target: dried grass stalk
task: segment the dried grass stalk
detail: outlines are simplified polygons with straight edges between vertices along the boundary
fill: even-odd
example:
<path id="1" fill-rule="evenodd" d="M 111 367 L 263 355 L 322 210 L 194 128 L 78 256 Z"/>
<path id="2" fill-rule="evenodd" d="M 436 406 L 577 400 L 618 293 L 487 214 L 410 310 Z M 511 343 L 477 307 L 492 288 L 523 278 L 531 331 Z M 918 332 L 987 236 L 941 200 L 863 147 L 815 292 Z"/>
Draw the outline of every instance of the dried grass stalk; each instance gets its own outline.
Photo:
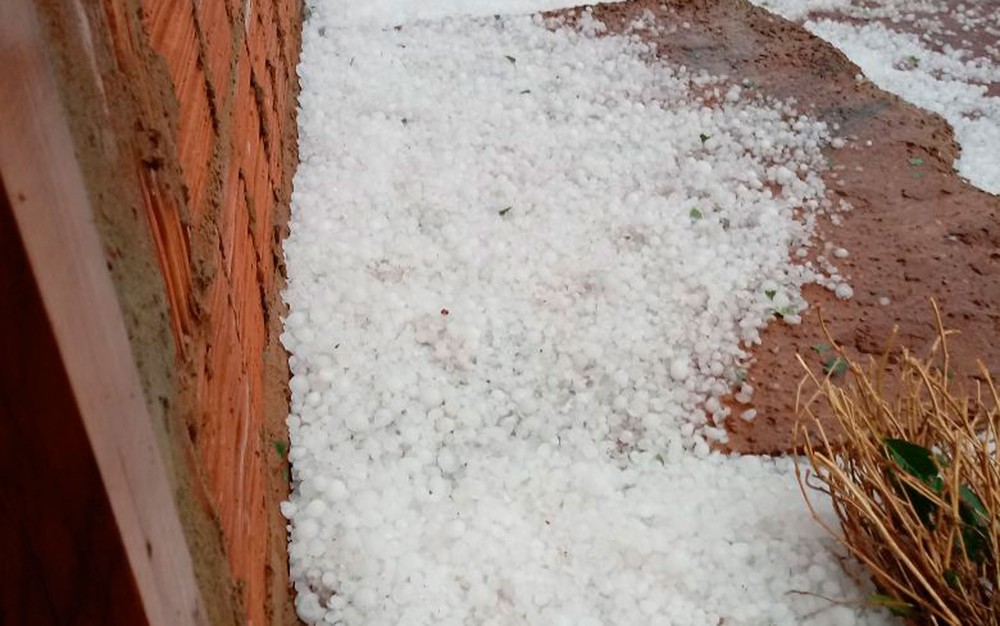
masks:
<path id="1" fill-rule="evenodd" d="M 839 345 L 836 350 L 849 367 L 845 381 L 839 385 L 831 376 L 819 377 L 798 357 L 808 373 L 799 389 L 796 443 L 806 459 L 796 464 L 799 483 L 814 518 L 838 541 L 869 568 L 881 595 L 877 602 L 911 618 L 914 624 L 1000 626 L 1000 565 L 996 556 L 1000 545 L 1000 476 L 998 472 L 997 446 L 1000 417 L 998 390 L 983 363 L 978 364 L 981 382 L 971 396 L 951 381 L 946 331 L 934 303 L 939 338 L 927 359 L 919 359 L 904 349 L 893 371 L 895 392 L 888 398 L 884 391 L 894 336 L 890 339 L 880 360 L 872 359 L 865 365 L 850 360 Z M 814 489 L 828 493 L 840 523 L 840 533 L 818 517 L 809 496 Z M 813 410 L 825 403 L 842 432 L 830 433 Z M 815 388 L 807 399 L 802 391 L 809 387 Z"/>

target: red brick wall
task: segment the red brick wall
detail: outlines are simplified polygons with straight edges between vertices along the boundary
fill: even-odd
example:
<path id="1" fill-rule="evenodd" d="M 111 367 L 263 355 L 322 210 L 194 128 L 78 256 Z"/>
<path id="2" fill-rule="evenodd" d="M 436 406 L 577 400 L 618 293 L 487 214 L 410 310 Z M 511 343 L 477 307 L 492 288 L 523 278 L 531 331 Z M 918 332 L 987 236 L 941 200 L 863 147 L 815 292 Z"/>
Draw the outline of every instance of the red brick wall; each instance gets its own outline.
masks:
<path id="1" fill-rule="evenodd" d="M 279 245 L 284 233 L 296 156 L 295 100 L 301 5 L 297 0 L 40 0 L 75 142 L 94 205 L 101 207 L 98 221 L 152 411 L 159 420 L 181 509 L 190 513 L 185 528 L 206 597 L 233 595 L 212 621 L 279 625 L 289 620 L 284 524 L 276 507 L 287 491 L 287 473 L 278 452 L 285 440 L 287 362 L 279 344 L 283 264 Z"/>
<path id="2" fill-rule="evenodd" d="M 277 301 L 273 248 L 276 206 L 279 199 L 287 203 L 292 135 L 283 127 L 290 124 L 297 39 L 287 36 L 299 14 L 297 2 L 250 2 L 250 15 L 242 15 L 243 2 L 146 0 L 142 6 L 153 46 L 165 57 L 180 106 L 176 141 L 194 229 L 200 228 L 209 212 L 219 211 L 216 247 L 208 252 L 217 271 L 209 282 L 202 341 L 177 346 L 197 371 L 197 395 L 204 419 L 193 429 L 197 451 L 217 510 L 233 575 L 243 583 L 248 623 L 264 624 L 267 541 L 266 455 L 275 451 L 264 434 L 264 367 L 262 357 L 268 337 L 265 305 Z M 191 287 L 181 279 L 170 292 L 174 330 L 190 328 L 189 311 L 183 304 Z M 189 253 L 182 245 L 162 245 L 163 265 L 184 264 Z"/>
<path id="3" fill-rule="evenodd" d="M 280 437 L 266 426 L 265 385 L 265 347 L 276 338 L 278 292 L 276 246 L 284 223 L 294 159 L 293 95 L 298 48 L 299 3 L 290 0 L 218 1 L 143 0 L 144 24 L 154 48 L 164 57 L 179 105 L 179 119 L 175 140 L 188 202 L 189 228 L 215 230 L 204 251 L 190 251 L 180 238 L 160 242 L 161 265 L 181 268 L 168 288 L 172 322 L 181 358 L 195 371 L 197 404 L 202 417 L 190 430 L 218 518 L 232 574 L 241 586 L 248 624 L 265 624 L 268 591 L 269 541 L 284 541 L 283 533 L 269 532 L 270 512 L 276 505 L 268 492 L 268 455 L 276 455 L 274 440 Z M 204 310 L 199 320 L 191 320 L 189 271 L 184 270 L 199 253 L 210 256 L 209 265 L 216 269 L 204 287 Z"/>

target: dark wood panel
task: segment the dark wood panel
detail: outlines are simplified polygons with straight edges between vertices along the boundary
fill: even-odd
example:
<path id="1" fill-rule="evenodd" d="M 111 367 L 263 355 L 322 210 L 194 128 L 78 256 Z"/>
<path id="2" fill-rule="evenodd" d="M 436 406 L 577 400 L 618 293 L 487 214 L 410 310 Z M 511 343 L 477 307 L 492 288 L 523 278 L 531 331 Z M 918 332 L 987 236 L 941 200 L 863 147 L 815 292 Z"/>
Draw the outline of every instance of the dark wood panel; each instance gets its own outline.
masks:
<path id="1" fill-rule="evenodd" d="M 6 194 L 0 185 L 0 625 L 146 624 L 146 619 L 103 484 L 18 232 Z"/>

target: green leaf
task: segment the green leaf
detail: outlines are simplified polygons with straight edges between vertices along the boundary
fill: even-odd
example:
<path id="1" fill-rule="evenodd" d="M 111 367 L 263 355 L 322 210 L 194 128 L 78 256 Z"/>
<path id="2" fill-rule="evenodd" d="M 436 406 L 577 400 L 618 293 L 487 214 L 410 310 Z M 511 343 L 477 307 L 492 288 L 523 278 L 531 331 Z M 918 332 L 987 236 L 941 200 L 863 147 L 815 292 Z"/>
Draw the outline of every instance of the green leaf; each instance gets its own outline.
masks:
<path id="1" fill-rule="evenodd" d="M 978 563 L 982 563 L 985 557 L 990 551 L 990 542 L 988 537 L 984 528 L 966 523 L 962 525 L 961 535 L 967 557 L 974 562 Z M 964 513 L 961 517 L 965 518 Z"/>
<path id="2" fill-rule="evenodd" d="M 823 362 L 823 372 L 828 375 L 837 376 L 844 374 L 848 368 L 848 364 L 846 360 L 840 357 L 830 357 Z"/>
<path id="3" fill-rule="evenodd" d="M 926 448 L 901 439 L 887 438 L 882 441 L 890 458 L 905 472 L 918 479 L 933 491 L 941 494 L 945 483 L 939 474 L 939 467 L 932 452 Z M 905 497 L 921 521 L 928 527 L 932 527 L 937 507 L 935 503 L 912 486 L 897 479 L 892 476 L 893 486 Z"/>
<path id="4" fill-rule="evenodd" d="M 286 454 L 287 450 L 287 445 L 284 441 L 278 440 L 274 440 L 273 445 L 276 452 L 279 457 L 284 458 Z"/>
<path id="5" fill-rule="evenodd" d="M 779 319 L 783 319 L 784 317 L 795 314 L 797 310 L 794 305 L 789 305 L 779 309 L 775 309 L 773 312 Z"/>
<path id="6" fill-rule="evenodd" d="M 506 216 L 512 209 L 512 206 L 508 206 L 498 212 L 498 215 L 502 217 Z"/>
<path id="7" fill-rule="evenodd" d="M 912 486 L 898 479 L 891 469 L 889 471 L 891 483 L 896 490 L 910 505 L 916 515 L 927 528 L 933 528 L 935 514 L 937 510 L 937 505 L 931 500 L 925 496 Z"/>
<path id="8" fill-rule="evenodd" d="M 694 220 L 699 220 L 703 218 L 703 213 L 696 207 L 690 209 L 689 213 L 689 217 Z"/>
<path id="9" fill-rule="evenodd" d="M 959 491 L 960 499 L 962 504 L 961 509 L 963 513 L 967 510 L 972 521 L 965 520 L 969 523 L 979 526 L 984 526 L 988 523 L 989 517 L 989 513 L 978 496 L 966 485 L 961 485 Z"/>
<path id="10" fill-rule="evenodd" d="M 663 453 L 657 453 L 655 456 L 655 460 L 657 460 L 661 465 L 665 465 L 665 460 L 662 454 Z"/>
<path id="11" fill-rule="evenodd" d="M 924 160 L 920 157 L 912 157 L 908 159 L 908 163 L 912 166 L 921 166 L 925 164 Z"/>
<path id="12" fill-rule="evenodd" d="M 821 354 L 828 352 L 831 348 L 829 346 L 822 344 L 818 344 L 811 346 L 811 349 Z"/>
<path id="13" fill-rule="evenodd" d="M 898 466 L 911 475 L 919 479 L 930 487 L 934 478 L 938 478 L 939 470 L 938 465 L 934 460 L 933 453 L 928 449 L 901 439 L 886 438 L 883 442 L 891 458 Z"/>
<path id="14" fill-rule="evenodd" d="M 507 60 L 513 65 L 517 64 L 516 63 L 516 58 L 512 56 L 508 55 L 504 55 Z"/>
<path id="15" fill-rule="evenodd" d="M 776 294 L 776 290 L 765 290 L 765 295 L 769 300 L 773 300 Z"/>
<path id="16" fill-rule="evenodd" d="M 704 133 L 699 133 L 699 138 L 702 144 L 706 143 L 711 137 L 711 136 Z"/>
<path id="17" fill-rule="evenodd" d="M 905 617 L 909 617 L 915 615 L 915 607 L 909 603 L 891 596 L 879 594 L 872 594 L 867 599 L 867 604 L 871 606 L 886 608 L 895 615 Z"/>
<path id="18" fill-rule="evenodd" d="M 963 522 L 962 533 L 962 539 L 967 557 L 974 562 L 981 563 L 987 554 L 991 552 L 990 540 L 987 532 L 989 521 L 989 513 L 978 496 L 966 484 L 959 487 L 960 504 L 959 511 Z"/>

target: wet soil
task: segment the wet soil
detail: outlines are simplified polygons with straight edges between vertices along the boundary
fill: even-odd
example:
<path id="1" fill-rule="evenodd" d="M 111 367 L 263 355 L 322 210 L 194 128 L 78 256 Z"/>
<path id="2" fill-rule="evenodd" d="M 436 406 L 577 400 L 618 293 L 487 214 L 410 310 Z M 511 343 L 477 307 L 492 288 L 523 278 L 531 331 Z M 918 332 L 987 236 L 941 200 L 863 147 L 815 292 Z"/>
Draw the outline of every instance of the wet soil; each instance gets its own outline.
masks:
<path id="1" fill-rule="evenodd" d="M 837 49 L 792 23 L 740 0 L 644 1 L 594 7 L 594 16 L 619 32 L 649 9 L 660 24 L 679 25 L 674 33 L 645 36 L 657 44 L 657 55 L 673 64 L 729 76 L 733 81 L 750 83 L 763 96 L 796 101 L 797 110 L 836 126 L 836 134 L 848 140 L 843 150 L 826 149 L 831 167 L 823 177 L 835 201 L 846 200 L 854 207 L 838 226 L 827 222 L 820 225 L 820 238 L 850 251 L 847 259 L 832 259 L 854 288 L 854 298 L 840 301 L 824 288 L 810 285 L 803 294 L 811 305 L 799 326 L 775 322 L 765 330 L 746 379 L 756 390 L 750 405 L 740 406 L 730 398 L 734 415 L 753 407 L 759 415 L 752 423 L 733 416 L 727 422 L 729 438 L 726 450 L 744 453 L 780 453 L 790 450 L 796 417 L 796 390 L 805 373 L 794 355 L 799 354 L 818 372 L 826 358 L 811 347 L 829 343 L 819 323 L 821 313 L 835 342 L 845 347 L 851 357 L 882 354 L 887 337 L 898 327 L 897 344 L 924 355 L 938 336 L 929 299 L 939 302 L 946 327 L 962 331 L 950 344 L 956 381 L 973 383 L 978 358 L 993 372 L 1000 371 L 1000 209 L 1000 199 L 970 185 L 955 174 L 952 165 L 959 151 L 948 124 L 941 117 L 917 108 L 857 77 L 861 71 Z"/>

